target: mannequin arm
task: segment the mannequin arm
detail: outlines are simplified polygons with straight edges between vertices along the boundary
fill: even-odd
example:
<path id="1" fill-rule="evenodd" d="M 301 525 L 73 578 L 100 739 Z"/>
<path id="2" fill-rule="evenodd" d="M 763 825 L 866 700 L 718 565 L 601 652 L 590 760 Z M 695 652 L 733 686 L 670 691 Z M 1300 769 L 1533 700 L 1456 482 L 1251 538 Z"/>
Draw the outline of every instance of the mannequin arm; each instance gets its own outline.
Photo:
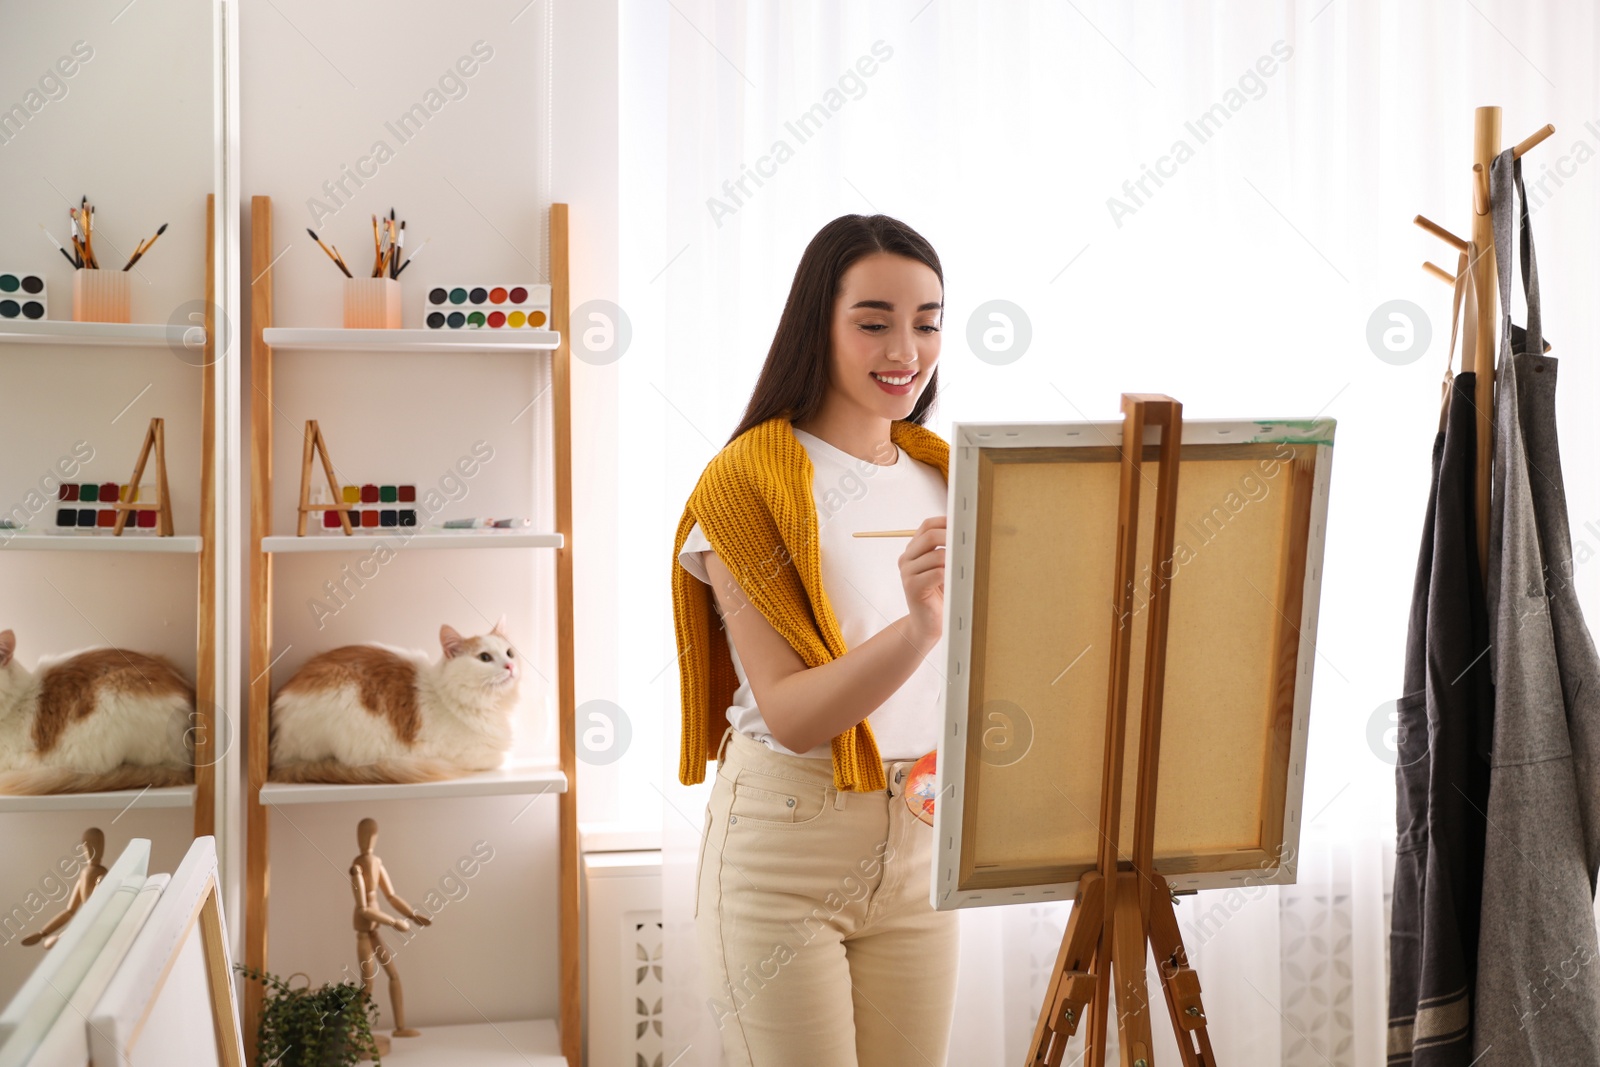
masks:
<path id="1" fill-rule="evenodd" d="M 431 926 L 431 920 L 427 915 L 417 912 L 395 892 L 386 869 L 380 869 L 379 884 L 384 894 L 397 911 L 422 926 Z"/>

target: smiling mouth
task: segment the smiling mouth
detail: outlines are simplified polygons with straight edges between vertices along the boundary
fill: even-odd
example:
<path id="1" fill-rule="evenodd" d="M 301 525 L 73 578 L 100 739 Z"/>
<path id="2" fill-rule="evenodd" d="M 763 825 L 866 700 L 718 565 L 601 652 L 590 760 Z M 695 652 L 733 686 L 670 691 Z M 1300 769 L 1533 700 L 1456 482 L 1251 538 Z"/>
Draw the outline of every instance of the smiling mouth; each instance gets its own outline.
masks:
<path id="1" fill-rule="evenodd" d="M 920 372 L 911 372 L 907 374 L 891 375 L 886 375 L 875 372 L 869 372 L 874 379 L 884 384 L 894 386 L 904 386 L 910 384 Z"/>

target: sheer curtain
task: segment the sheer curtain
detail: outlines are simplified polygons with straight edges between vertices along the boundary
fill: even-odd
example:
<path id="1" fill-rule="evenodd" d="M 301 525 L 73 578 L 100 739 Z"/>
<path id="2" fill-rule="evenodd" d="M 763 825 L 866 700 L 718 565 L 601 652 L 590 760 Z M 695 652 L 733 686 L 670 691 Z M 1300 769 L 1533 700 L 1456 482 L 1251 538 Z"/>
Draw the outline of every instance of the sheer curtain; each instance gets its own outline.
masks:
<path id="1" fill-rule="evenodd" d="M 1501 104 L 1508 141 L 1553 121 L 1559 132 L 1528 161 L 1554 354 L 1563 358 L 1563 432 L 1577 552 L 1579 591 L 1594 612 L 1600 528 L 1594 424 L 1581 404 L 1597 387 L 1592 359 L 1600 131 L 1594 13 L 1568 5 L 1495 2 L 1392 4 L 1335 0 L 1283 3 L 956 2 L 784 5 L 728 0 L 621 3 L 622 303 L 632 346 L 611 368 L 619 407 L 619 578 L 633 593 L 619 629 L 636 740 L 623 803 L 662 814 L 668 1064 L 717 1064 L 716 1032 L 697 983 L 690 908 L 706 789 L 677 785 L 678 684 L 667 578 L 676 519 L 702 466 L 725 442 L 753 385 L 804 243 L 837 214 L 883 212 L 907 220 L 939 249 L 948 278 L 938 431 L 959 419 L 1060 420 L 1116 417 L 1122 391 L 1164 391 L 1181 399 L 1189 417 L 1331 415 L 1338 419 L 1299 876 L 1296 886 L 1184 899 L 1178 917 L 1203 980 L 1217 1055 L 1225 1063 L 1379 1065 L 1384 1057 L 1386 918 L 1394 814 L 1392 717 L 1449 325 L 1449 289 L 1417 269 L 1425 257 L 1454 267 L 1454 254 L 1410 224 L 1415 212 L 1467 232 L 1473 107 Z M 951 1064 L 1020 1062 L 1066 916 L 1059 907 L 1022 906 L 964 913 L 959 1007 Z M 986 302 L 1013 303 L 1019 355 L 1004 362 L 982 346 Z M 1396 299 L 1416 304 L 1410 341 L 1369 341 L 1378 309 Z"/>

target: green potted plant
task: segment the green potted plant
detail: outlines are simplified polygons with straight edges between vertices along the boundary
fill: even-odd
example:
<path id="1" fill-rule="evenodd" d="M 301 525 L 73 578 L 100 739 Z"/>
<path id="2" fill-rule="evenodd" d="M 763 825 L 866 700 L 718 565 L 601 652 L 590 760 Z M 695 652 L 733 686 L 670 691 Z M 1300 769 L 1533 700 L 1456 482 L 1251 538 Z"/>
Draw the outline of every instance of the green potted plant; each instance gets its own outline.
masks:
<path id="1" fill-rule="evenodd" d="M 235 968 L 247 978 L 263 983 L 267 992 L 257 1032 L 257 1062 L 275 1067 L 353 1067 L 366 1058 L 379 1065 L 379 1046 L 370 1026 L 378 1011 L 376 1004 L 358 983 L 348 981 L 311 988 L 309 977 L 297 971 L 286 979 L 241 964 Z M 305 979 L 306 985 L 295 988 L 289 983 L 296 975 Z"/>

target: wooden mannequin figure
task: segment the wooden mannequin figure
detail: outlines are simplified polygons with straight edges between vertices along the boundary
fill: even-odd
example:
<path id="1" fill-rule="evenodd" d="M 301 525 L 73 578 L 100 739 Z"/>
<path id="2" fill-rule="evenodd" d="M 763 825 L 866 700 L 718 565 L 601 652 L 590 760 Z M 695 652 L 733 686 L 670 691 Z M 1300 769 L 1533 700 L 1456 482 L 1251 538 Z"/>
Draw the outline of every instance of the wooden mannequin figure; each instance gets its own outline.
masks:
<path id="1" fill-rule="evenodd" d="M 101 863 L 105 845 L 104 833 L 98 828 L 90 827 L 85 830 L 82 837 L 82 846 L 85 862 L 79 873 L 65 910 L 46 922 L 39 932 L 25 936 L 21 941 L 23 947 L 41 943 L 45 949 L 51 948 L 59 939 L 59 931 L 67 924 L 108 872 Z"/>
<path id="2" fill-rule="evenodd" d="M 422 926 L 431 926 L 431 918 L 414 910 L 396 894 L 381 860 L 374 852 L 378 828 L 375 819 L 363 818 L 358 825 L 358 841 L 361 851 L 350 867 L 351 884 L 356 903 L 353 922 L 357 937 L 358 960 L 364 990 L 370 995 L 379 966 L 388 976 L 395 1037 L 415 1037 L 419 1031 L 405 1027 L 402 983 L 390 953 L 379 935 L 379 925 L 388 925 L 404 933 L 410 929 L 408 918 Z M 378 898 L 379 889 L 404 919 L 390 916 L 380 908 Z"/>

